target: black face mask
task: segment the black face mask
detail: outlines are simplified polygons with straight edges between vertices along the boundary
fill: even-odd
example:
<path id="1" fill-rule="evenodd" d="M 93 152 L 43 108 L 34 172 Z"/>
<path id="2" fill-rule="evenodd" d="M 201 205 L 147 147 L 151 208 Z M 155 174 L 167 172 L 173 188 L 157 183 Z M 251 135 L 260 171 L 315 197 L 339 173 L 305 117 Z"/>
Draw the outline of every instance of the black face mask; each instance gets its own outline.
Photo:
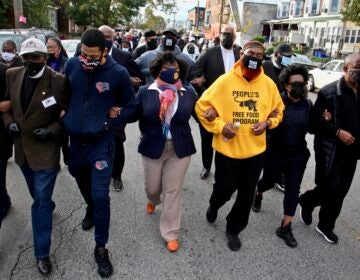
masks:
<path id="1" fill-rule="evenodd" d="M 176 41 L 176 40 L 170 37 L 165 37 L 162 42 L 163 48 L 164 51 L 168 50 L 173 51 L 175 49 Z"/>
<path id="2" fill-rule="evenodd" d="M 113 45 L 113 41 L 111 40 L 105 40 L 105 46 L 109 52 L 110 50 L 111 49 Z"/>
<path id="3" fill-rule="evenodd" d="M 356 84 L 357 87 L 360 87 L 360 70 L 356 71 L 350 71 L 349 74 L 351 81 Z"/>
<path id="4" fill-rule="evenodd" d="M 231 49 L 233 45 L 233 39 L 234 39 L 232 34 L 230 33 L 226 33 L 224 32 L 221 37 L 221 45 L 226 49 Z"/>
<path id="5" fill-rule="evenodd" d="M 25 73 L 29 76 L 31 77 L 36 75 L 37 74 L 41 71 L 45 64 L 43 63 L 37 63 L 26 61 L 27 62 L 23 62 L 25 69 Z"/>
<path id="6" fill-rule="evenodd" d="M 296 99 L 305 98 L 307 95 L 307 91 L 306 84 L 303 82 L 295 82 L 291 83 L 290 95 L 294 98 Z"/>
<path id="7" fill-rule="evenodd" d="M 262 59 L 255 57 L 249 56 L 244 54 L 243 59 L 242 57 L 242 62 L 245 67 L 251 70 L 252 70 L 256 71 L 260 69 L 262 64 Z"/>
<path id="8" fill-rule="evenodd" d="M 156 39 L 152 39 L 146 43 L 149 50 L 153 50 L 157 48 L 157 41 Z"/>
<path id="9" fill-rule="evenodd" d="M 49 53 L 48 56 L 50 60 L 55 60 L 56 58 L 54 53 Z"/>

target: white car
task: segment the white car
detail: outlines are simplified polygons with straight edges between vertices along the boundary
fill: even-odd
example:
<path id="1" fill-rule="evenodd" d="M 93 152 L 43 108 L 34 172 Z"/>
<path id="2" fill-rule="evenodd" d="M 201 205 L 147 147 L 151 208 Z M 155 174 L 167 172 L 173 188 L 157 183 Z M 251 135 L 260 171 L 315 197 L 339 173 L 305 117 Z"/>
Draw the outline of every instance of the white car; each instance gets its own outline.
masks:
<path id="1" fill-rule="evenodd" d="M 309 75 L 308 88 L 309 91 L 313 91 L 316 88 L 320 89 L 321 88 L 326 85 L 337 80 L 343 76 L 344 74 L 343 70 L 344 60 L 340 59 L 337 59 L 329 61 L 320 67 L 309 71 Z"/>
<path id="2" fill-rule="evenodd" d="M 61 40 L 63 46 L 67 53 L 69 58 L 74 56 L 74 55 L 76 51 L 77 46 L 80 42 L 80 39 L 67 39 L 65 40 Z"/>

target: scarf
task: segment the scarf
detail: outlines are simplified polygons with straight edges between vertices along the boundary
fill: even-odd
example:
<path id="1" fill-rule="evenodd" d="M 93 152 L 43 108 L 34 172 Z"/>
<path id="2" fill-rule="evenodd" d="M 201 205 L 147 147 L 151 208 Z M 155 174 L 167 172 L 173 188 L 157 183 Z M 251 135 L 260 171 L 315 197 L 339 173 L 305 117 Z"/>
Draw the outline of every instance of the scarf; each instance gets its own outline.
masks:
<path id="1" fill-rule="evenodd" d="M 176 96 L 177 90 L 179 90 L 182 86 L 181 80 L 180 79 L 174 84 L 169 84 L 165 82 L 159 78 L 157 78 L 156 81 L 157 86 L 160 90 L 161 91 L 159 95 L 160 103 L 160 108 L 159 115 L 162 125 L 162 132 L 164 137 L 167 138 L 170 128 L 170 123 L 173 115 L 174 105 L 176 100 Z"/>
<path id="2" fill-rule="evenodd" d="M 53 69 L 54 70 L 58 72 L 59 72 L 61 64 L 62 59 L 62 55 L 61 52 L 58 58 L 53 58 L 55 59 L 49 58 L 47 61 L 47 65 Z"/>

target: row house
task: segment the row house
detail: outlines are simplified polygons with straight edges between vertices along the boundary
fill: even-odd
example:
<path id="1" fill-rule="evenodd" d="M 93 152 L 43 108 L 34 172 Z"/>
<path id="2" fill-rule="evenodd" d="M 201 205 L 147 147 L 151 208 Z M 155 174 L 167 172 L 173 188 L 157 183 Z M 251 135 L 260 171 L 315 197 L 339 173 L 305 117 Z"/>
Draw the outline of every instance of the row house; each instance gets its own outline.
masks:
<path id="1" fill-rule="evenodd" d="M 305 46 L 310 49 L 323 49 L 332 57 L 338 57 L 342 55 L 358 51 L 360 46 L 360 27 L 350 22 L 343 21 L 341 13 L 344 4 L 344 0 L 279 0 L 276 19 L 267 21 L 262 21 L 263 27 L 263 34 L 267 39 L 269 45 L 281 41 L 300 46 Z"/>

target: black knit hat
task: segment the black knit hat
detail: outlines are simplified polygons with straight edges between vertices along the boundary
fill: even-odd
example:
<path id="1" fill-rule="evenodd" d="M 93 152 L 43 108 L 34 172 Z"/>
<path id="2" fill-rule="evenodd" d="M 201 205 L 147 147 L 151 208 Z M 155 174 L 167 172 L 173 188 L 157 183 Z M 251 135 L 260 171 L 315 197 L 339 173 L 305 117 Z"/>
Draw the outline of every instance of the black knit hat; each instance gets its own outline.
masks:
<path id="1" fill-rule="evenodd" d="M 146 29 L 144 32 L 144 37 L 151 37 L 156 36 L 156 32 L 154 30 L 150 29 Z"/>
<path id="2" fill-rule="evenodd" d="M 277 45 L 274 50 L 274 53 L 279 53 L 285 55 L 292 55 L 293 53 L 292 49 L 290 45 L 285 43 L 281 43 Z"/>

